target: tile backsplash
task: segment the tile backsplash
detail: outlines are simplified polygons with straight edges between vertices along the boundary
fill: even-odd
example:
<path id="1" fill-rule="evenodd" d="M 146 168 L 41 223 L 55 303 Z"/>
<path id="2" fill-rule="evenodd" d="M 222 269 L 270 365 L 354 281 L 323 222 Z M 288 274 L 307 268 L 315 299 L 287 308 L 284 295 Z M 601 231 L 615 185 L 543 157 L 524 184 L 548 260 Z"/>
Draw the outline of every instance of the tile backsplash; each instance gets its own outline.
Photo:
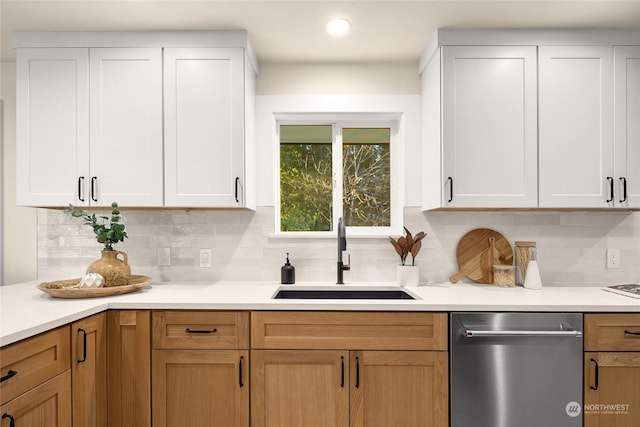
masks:
<path id="1" fill-rule="evenodd" d="M 337 240 L 326 238 L 293 238 L 274 236 L 274 207 L 259 207 L 256 211 L 178 210 L 122 210 L 129 238 L 115 247 L 127 252 L 133 273 L 151 276 L 154 281 L 261 281 L 278 282 L 287 251 L 296 269 L 296 282 L 336 281 Z M 443 283 L 457 268 L 455 252 L 459 239 L 471 229 L 485 227 L 497 230 L 512 243 L 517 240 L 537 241 L 539 266 L 544 284 L 597 286 L 620 283 L 640 283 L 640 212 L 558 212 L 536 211 L 474 212 L 439 211 L 423 212 L 415 206 L 404 210 L 404 224 L 413 232 L 424 231 L 428 234 L 416 262 L 421 268 L 421 283 Z M 38 209 L 38 280 L 43 281 L 81 277 L 88 264 L 100 257 L 100 247 L 96 242 L 91 228 L 59 210 Z M 397 256 L 386 238 L 351 238 L 347 234 L 352 270 L 345 272 L 345 282 L 387 281 L 395 283 Z M 620 269 L 607 269 L 605 255 L 607 247 L 620 249 Z M 202 247 L 212 249 L 212 268 L 199 268 L 199 251 Z M 158 266 L 158 248 L 170 248 L 170 266 Z"/>

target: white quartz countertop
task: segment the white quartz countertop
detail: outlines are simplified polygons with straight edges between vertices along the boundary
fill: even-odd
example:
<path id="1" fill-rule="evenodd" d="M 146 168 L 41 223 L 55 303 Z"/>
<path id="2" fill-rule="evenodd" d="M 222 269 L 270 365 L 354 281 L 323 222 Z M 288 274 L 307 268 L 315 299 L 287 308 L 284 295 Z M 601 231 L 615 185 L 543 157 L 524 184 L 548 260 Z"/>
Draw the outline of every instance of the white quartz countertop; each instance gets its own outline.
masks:
<path id="1" fill-rule="evenodd" d="M 37 282 L 0 286 L 0 347 L 109 309 L 272 310 L 347 310 L 370 311 L 470 311 L 621 312 L 640 312 L 640 300 L 607 292 L 598 287 L 544 287 L 540 290 L 529 290 L 521 287 L 507 288 L 477 284 L 443 284 L 406 288 L 417 300 L 277 300 L 271 299 L 281 285 L 289 289 L 301 289 L 307 286 L 315 286 L 345 288 L 337 285 L 311 283 L 287 285 L 263 282 L 180 283 L 176 282 L 152 283 L 150 287 L 134 293 L 101 298 L 67 299 L 53 298 L 36 288 Z M 345 286 L 361 288 L 383 286 L 376 284 L 349 284 Z"/>

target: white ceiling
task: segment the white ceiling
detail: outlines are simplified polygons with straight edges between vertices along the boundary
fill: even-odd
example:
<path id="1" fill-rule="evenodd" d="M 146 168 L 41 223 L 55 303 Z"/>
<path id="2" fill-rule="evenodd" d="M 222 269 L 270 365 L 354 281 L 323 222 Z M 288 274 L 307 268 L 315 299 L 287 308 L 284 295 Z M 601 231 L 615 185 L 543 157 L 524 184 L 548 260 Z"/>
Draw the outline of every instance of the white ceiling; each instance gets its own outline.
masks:
<path id="1" fill-rule="evenodd" d="M 282 1 L 260 0 L 197 0 L 193 1 L 155 0 L 140 1 L 132 0 L 101 1 L 93 0 L 40 1 L 22 0 L 0 0 L 1 61 L 14 61 L 15 56 L 11 44 L 11 32 L 16 31 L 101 31 L 246 29 L 260 62 L 351 62 L 416 61 L 436 30 L 442 28 L 640 28 L 640 0 L 621 1 L 609 0 L 579 0 L 557 1 L 553 0 L 441 1 L 420 0 L 398 1 L 366 0 L 339 1 L 287 0 Z M 348 36 L 338 39 L 327 35 L 323 29 L 331 17 L 344 17 L 352 22 L 352 30 Z"/>

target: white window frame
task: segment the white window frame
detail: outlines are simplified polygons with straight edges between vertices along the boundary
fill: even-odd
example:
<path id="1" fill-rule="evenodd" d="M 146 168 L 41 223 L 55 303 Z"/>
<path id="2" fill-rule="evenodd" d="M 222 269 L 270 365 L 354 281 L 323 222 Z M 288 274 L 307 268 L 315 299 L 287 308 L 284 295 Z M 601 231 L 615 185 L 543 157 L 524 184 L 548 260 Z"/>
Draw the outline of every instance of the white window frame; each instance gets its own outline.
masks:
<path id="1" fill-rule="evenodd" d="M 373 113 L 355 113 L 315 114 L 301 113 L 299 114 L 276 114 L 275 139 L 276 143 L 274 156 L 275 164 L 275 232 L 277 236 L 296 237 L 335 237 L 336 230 L 324 231 L 282 231 L 280 221 L 280 135 L 279 131 L 281 125 L 333 125 L 332 156 L 333 188 L 333 213 L 332 224 L 337 224 L 337 220 L 342 214 L 342 199 L 343 195 L 342 174 L 342 128 L 390 128 L 390 170 L 391 180 L 390 191 L 391 221 L 390 226 L 373 227 L 347 226 L 347 234 L 351 237 L 378 237 L 391 235 L 402 234 L 403 209 L 402 204 L 401 183 L 402 179 L 400 175 L 403 150 L 401 150 L 402 144 L 399 128 L 401 116 L 395 114 Z"/>

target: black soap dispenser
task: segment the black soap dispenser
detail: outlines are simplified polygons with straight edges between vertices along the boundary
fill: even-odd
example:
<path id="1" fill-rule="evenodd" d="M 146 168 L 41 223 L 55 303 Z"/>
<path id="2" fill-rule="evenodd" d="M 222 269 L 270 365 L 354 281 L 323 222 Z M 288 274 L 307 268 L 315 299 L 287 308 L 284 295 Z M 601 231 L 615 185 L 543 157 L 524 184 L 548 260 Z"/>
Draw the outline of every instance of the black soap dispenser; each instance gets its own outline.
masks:
<path id="1" fill-rule="evenodd" d="M 289 253 L 287 253 L 286 262 L 281 268 L 281 284 L 295 284 L 295 267 L 290 263 L 289 258 Z"/>

